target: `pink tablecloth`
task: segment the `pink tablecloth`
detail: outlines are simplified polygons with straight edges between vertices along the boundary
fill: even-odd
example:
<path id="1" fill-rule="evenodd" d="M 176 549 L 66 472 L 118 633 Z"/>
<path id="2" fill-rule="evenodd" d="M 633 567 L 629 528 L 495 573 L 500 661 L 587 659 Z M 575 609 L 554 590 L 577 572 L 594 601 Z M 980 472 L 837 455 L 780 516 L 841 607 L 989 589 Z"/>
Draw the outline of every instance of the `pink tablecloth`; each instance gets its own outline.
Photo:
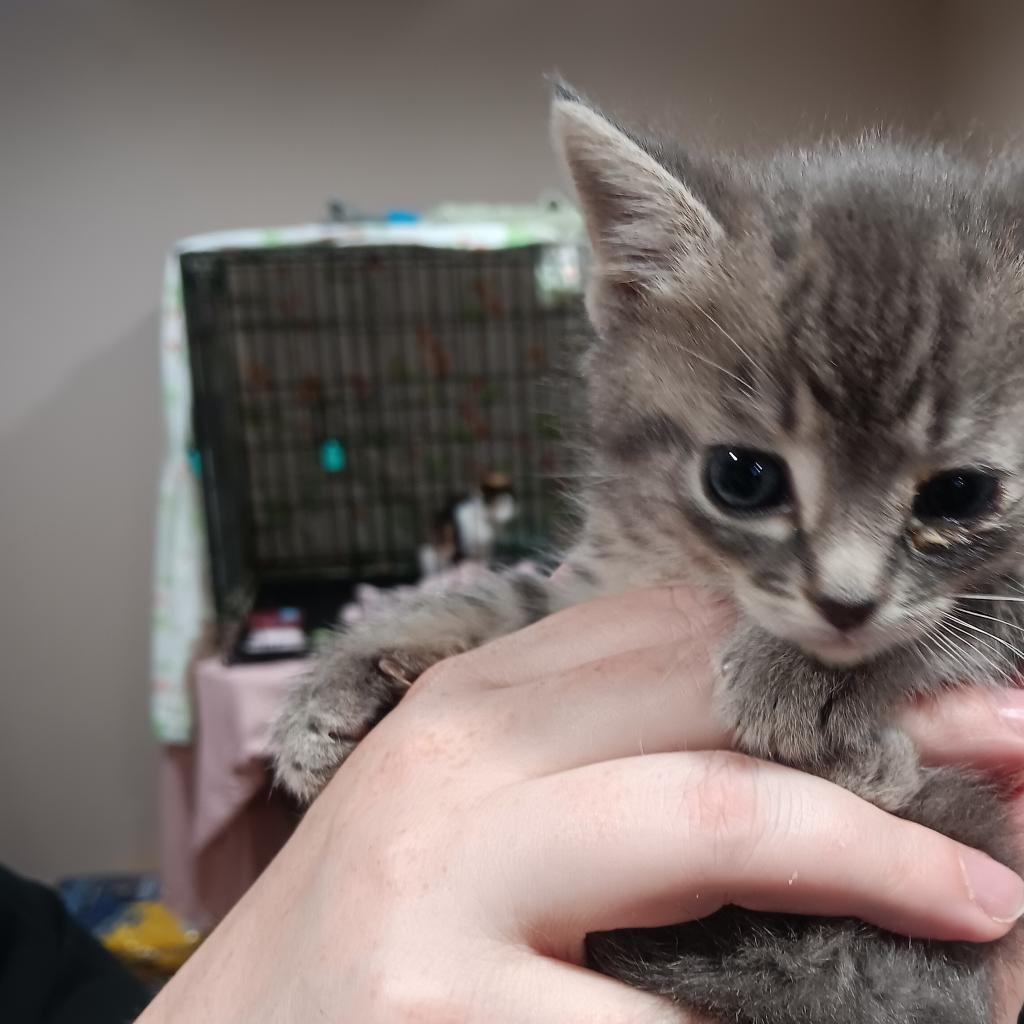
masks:
<path id="1" fill-rule="evenodd" d="M 161 771 L 161 875 L 165 902 L 186 920 L 197 925 L 209 924 L 223 916 L 259 875 L 293 829 L 297 814 L 279 794 L 270 793 L 267 766 L 270 725 L 286 693 L 306 665 L 301 661 L 282 661 L 251 665 L 228 666 L 212 657 L 199 663 L 196 673 L 197 738 L 193 746 L 166 746 Z"/>

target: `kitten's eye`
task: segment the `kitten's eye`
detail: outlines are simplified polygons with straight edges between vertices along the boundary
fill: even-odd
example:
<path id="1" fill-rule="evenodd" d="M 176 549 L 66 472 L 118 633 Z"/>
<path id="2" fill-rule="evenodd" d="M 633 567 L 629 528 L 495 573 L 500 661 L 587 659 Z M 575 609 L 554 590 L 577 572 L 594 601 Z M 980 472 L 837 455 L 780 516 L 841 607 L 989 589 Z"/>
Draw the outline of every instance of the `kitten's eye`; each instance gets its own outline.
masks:
<path id="1" fill-rule="evenodd" d="M 999 486 L 997 477 L 976 470 L 958 469 L 939 474 L 923 483 L 918 489 L 913 504 L 913 514 L 920 519 L 970 520 L 991 511 L 998 495 Z"/>
<path id="2" fill-rule="evenodd" d="M 720 507 L 728 511 L 744 513 L 763 512 L 776 509 L 785 504 L 789 497 L 789 488 L 785 468 L 777 458 L 762 452 L 746 449 L 720 446 L 710 449 L 705 466 L 705 482 L 709 496 Z"/>

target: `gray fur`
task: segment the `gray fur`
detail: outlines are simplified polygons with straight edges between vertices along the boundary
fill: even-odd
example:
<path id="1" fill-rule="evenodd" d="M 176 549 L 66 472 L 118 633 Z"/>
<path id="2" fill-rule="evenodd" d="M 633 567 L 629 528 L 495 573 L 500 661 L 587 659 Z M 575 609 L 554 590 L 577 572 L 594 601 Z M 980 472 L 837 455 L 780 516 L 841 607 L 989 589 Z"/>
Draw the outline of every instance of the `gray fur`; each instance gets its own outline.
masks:
<path id="1" fill-rule="evenodd" d="M 1006 683 L 1024 660 L 1024 544 L 1024 386 L 1023 173 L 1010 160 L 977 167 L 940 153 L 875 138 L 752 162 L 695 157 L 669 144 L 621 129 L 564 86 L 554 103 L 554 133 L 585 210 L 595 258 L 587 305 L 597 334 L 582 368 L 589 399 L 590 473 L 580 495 L 583 532 L 566 561 L 577 569 L 558 584 L 506 576 L 456 596 L 413 598 L 344 634 L 292 697 L 276 731 L 278 776 L 304 799 L 313 796 L 356 742 L 402 695 L 408 678 L 440 657 L 472 647 L 586 596 L 669 581 L 698 584 L 736 601 L 741 622 L 722 647 L 718 703 L 743 751 L 825 776 L 894 812 L 1018 864 L 998 791 L 968 771 L 925 770 L 889 718 L 910 697 L 971 680 Z M 991 966 L 1012 944 L 912 943 L 858 923 L 749 913 L 729 908 L 693 925 L 590 936 L 590 962 L 602 971 L 706 1013 L 723 1024 L 989 1024 Z M 705 452 L 722 443 L 772 452 L 787 461 L 794 499 L 777 513 L 753 518 L 725 514 L 710 501 L 701 480 Z M 921 522 L 910 511 L 916 487 L 937 471 L 977 466 L 1000 477 L 998 507 L 973 523 Z M 840 642 L 817 610 L 830 601 L 878 605 L 875 616 Z"/>
<path id="2" fill-rule="evenodd" d="M 440 594 L 415 594 L 385 604 L 336 637 L 301 684 L 292 691 L 274 727 L 273 743 L 276 778 L 299 799 L 309 801 L 320 791 L 362 737 L 396 704 L 413 680 L 434 663 L 521 628 L 554 610 L 580 600 L 581 584 L 573 577 L 556 591 L 548 581 L 521 573 L 511 573 L 475 584 L 466 590 Z"/>

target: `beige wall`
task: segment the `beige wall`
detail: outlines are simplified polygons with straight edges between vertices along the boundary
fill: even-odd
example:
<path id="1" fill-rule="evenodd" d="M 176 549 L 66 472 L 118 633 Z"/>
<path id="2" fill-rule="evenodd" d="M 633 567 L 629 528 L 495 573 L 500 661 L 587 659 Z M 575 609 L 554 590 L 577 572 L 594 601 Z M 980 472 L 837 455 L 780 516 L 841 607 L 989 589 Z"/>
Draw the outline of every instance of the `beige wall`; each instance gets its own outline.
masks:
<path id="1" fill-rule="evenodd" d="M 945 24 L 941 63 L 944 68 L 950 118 L 962 133 L 968 133 L 979 148 L 1009 140 L 1019 143 L 1024 134 L 1024 5 L 1017 0 L 958 0 L 950 4 Z"/>
<path id="2" fill-rule="evenodd" d="M 0 571 L 0 860 L 48 878 L 67 871 L 145 867 L 155 862 L 154 751 L 147 727 L 147 637 L 153 503 L 161 435 L 157 409 L 156 310 L 162 255 L 177 237 L 202 230 L 315 219 L 328 195 L 338 194 L 365 207 L 418 206 L 449 198 L 528 199 L 555 181 L 547 145 L 542 72 L 557 68 L 596 97 L 704 137 L 756 143 L 895 120 L 919 131 L 930 127 L 942 81 L 935 64 L 940 4 L 924 0 L 717 0 L 713 2 L 426 0 L 316 3 L 9 0 L 0 6 Z"/>

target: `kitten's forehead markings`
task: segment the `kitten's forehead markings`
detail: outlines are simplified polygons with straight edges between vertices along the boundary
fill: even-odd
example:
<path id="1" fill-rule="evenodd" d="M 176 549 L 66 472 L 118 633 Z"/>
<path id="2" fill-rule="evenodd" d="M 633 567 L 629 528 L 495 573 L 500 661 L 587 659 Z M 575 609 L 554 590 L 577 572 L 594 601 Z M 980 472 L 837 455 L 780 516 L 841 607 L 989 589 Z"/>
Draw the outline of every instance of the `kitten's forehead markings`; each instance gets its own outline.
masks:
<path id="1" fill-rule="evenodd" d="M 974 415 L 967 413 L 959 415 L 952 419 L 942 443 L 942 468 L 957 465 L 989 466 L 1009 474 L 1011 478 L 1022 470 L 1022 432 L 1020 428 L 1021 412 L 1016 408 L 1006 413 L 983 419 L 975 411 Z"/>
<path id="2" fill-rule="evenodd" d="M 742 358 L 741 366 L 754 371 L 755 377 L 760 376 L 772 383 L 778 385 L 775 379 L 764 363 L 755 359 L 748 349 L 744 348 L 736 339 L 733 334 L 726 330 L 721 323 L 698 303 L 693 308 L 704 318 L 736 349 Z M 723 371 L 743 383 L 751 397 L 756 397 L 759 389 L 727 371 Z"/>
<path id="3" fill-rule="evenodd" d="M 805 382 L 799 379 L 794 385 L 791 428 L 788 432 L 791 439 L 785 445 L 782 454 L 788 465 L 796 502 L 800 528 L 807 532 L 816 530 L 825 517 L 828 503 L 828 492 L 826 470 L 822 456 L 824 426 L 822 412 Z"/>
<path id="4" fill-rule="evenodd" d="M 809 533 L 817 529 L 825 517 L 828 501 L 826 476 L 822 458 L 818 452 L 801 444 L 786 447 L 782 453 L 788 465 L 800 528 Z"/>
<path id="5" fill-rule="evenodd" d="M 931 388 L 923 388 L 912 407 L 904 413 L 903 428 L 905 440 L 910 448 L 917 451 L 928 451 L 941 441 L 948 428 L 939 414 L 935 393 Z"/>

